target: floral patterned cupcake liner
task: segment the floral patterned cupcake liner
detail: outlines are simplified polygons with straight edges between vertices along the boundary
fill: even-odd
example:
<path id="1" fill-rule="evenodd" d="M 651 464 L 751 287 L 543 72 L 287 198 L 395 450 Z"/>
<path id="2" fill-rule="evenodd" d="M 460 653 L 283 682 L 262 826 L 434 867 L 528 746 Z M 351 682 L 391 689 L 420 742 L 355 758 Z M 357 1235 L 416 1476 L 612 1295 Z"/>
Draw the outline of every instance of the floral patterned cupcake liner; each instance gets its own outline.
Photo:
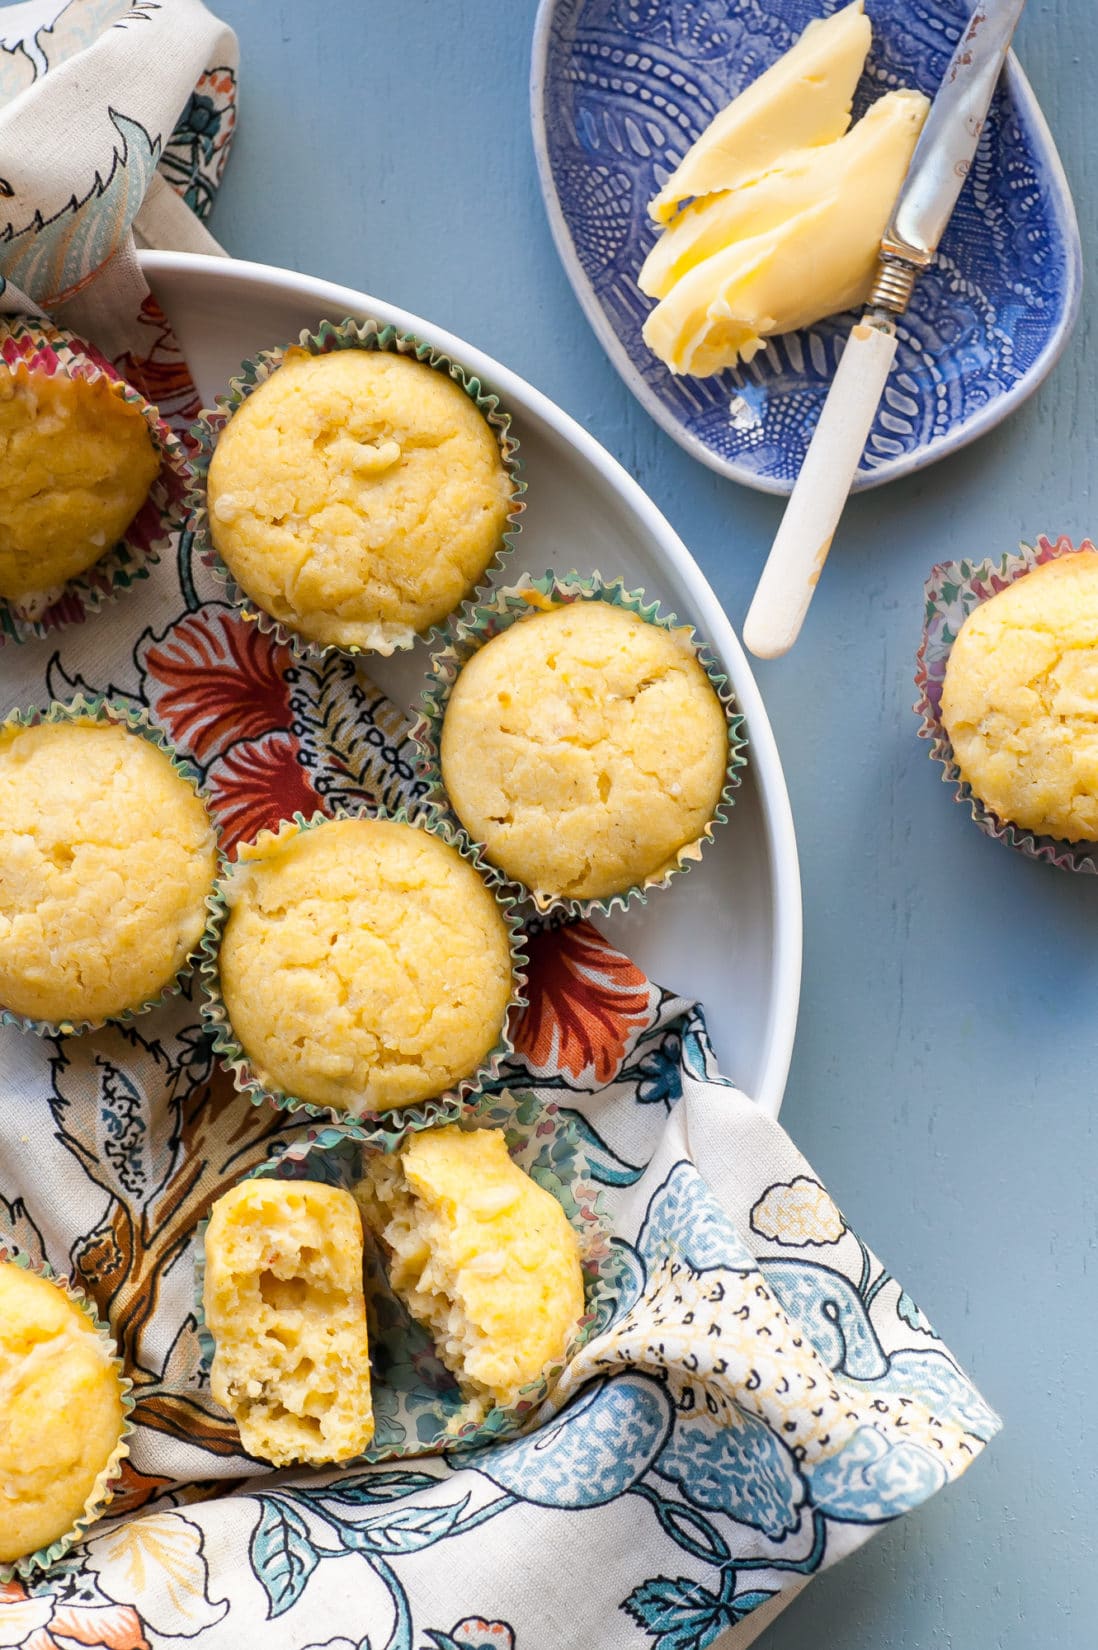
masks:
<path id="1" fill-rule="evenodd" d="M 923 636 L 917 655 L 916 684 L 919 696 L 914 708 L 921 718 L 919 737 L 930 741 L 930 756 L 943 766 L 943 782 L 955 788 L 955 801 L 968 806 L 975 824 L 985 835 L 1032 858 L 1075 873 L 1098 874 L 1098 844 L 1073 842 L 1032 832 L 996 816 L 972 790 L 962 776 L 941 717 L 941 699 L 946 670 L 953 644 L 966 618 L 978 606 L 1046 562 L 1081 551 L 1096 550 L 1089 539 L 1076 546 L 1070 539 L 1041 536 L 1033 546 L 1022 544 L 1017 555 L 1005 555 L 999 560 L 945 562 L 934 567 L 925 587 L 925 615 Z"/>
<path id="2" fill-rule="evenodd" d="M 247 1094 L 256 1105 L 266 1102 L 280 1110 L 302 1114 L 330 1125 L 336 1118 L 347 1135 L 389 1149 L 411 1131 L 459 1120 L 465 1114 L 468 1098 L 496 1077 L 515 1049 L 510 1030 L 519 1012 L 528 1005 L 525 993 L 527 956 L 520 921 L 515 912 L 516 899 L 464 836 L 433 810 L 385 809 L 363 805 L 328 814 L 318 811 L 308 818 L 298 813 L 257 837 L 286 838 L 336 820 L 374 819 L 407 824 L 436 836 L 458 851 L 478 872 L 496 900 L 508 930 L 513 986 L 500 1038 L 475 1071 L 432 1099 L 376 1112 L 351 1113 L 304 1099 L 264 1082 L 236 1037 L 221 993 L 218 957 L 222 932 L 229 913 L 233 866 L 228 866 L 214 893 L 214 919 L 204 941 L 200 972 L 204 995 L 201 1011 L 204 1024 L 213 1037 L 213 1047 L 240 1092 Z"/>
<path id="3" fill-rule="evenodd" d="M 101 696 L 78 695 L 68 702 L 52 702 L 45 708 L 15 709 L 0 724 L 0 731 L 11 726 L 30 728 L 47 723 L 90 721 L 123 726 L 167 755 L 176 774 L 189 784 L 203 804 L 217 843 L 220 832 L 207 794 L 194 767 L 181 756 L 175 746 L 142 707 Z M 206 898 L 207 922 L 198 942 L 166 985 L 159 992 L 118 1014 L 96 1019 L 49 1021 L 21 1015 L 0 1005 L 0 1025 L 13 1026 L 44 1038 L 83 1035 L 100 1029 L 107 1024 L 125 1025 L 181 993 L 185 982 L 195 968 L 214 930 L 217 912 L 213 890 Z"/>
<path id="4" fill-rule="evenodd" d="M 462 388 L 496 435 L 502 463 L 512 483 L 511 505 L 500 543 L 478 582 L 477 591 L 488 583 L 514 545 L 520 530 L 527 485 L 521 474 L 518 439 L 511 432 L 511 415 L 500 407 L 498 396 L 483 387 L 479 378 L 427 341 L 371 319 L 363 322 L 347 319 L 339 324 L 324 320 L 315 334 L 303 329 L 296 345 L 283 345 L 263 351 L 243 363 L 239 373 L 231 379 L 228 394 L 218 397 L 214 409 L 204 409 L 191 432 L 199 448 L 194 458 L 192 488 L 186 500 L 196 549 L 244 618 L 302 658 L 322 658 L 329 654 L 388 656 L 411 647 L 417 637 L 388 637 L 379 623 L 377 638 L 368 645 L 339 646 L 312 641 L 269 613 L 243 591 L 215 547 L 208 523 L 207 490 L 209 468 L 220 433 L 248 396 L 280 367 L 291 348 L 302 348 L 317 356 L 343 349 L 381 350 L 407 355 L 447 375 Z"/>
<path id="5" fill-rule="evenodd" d="M 376 1432 L 362 1460 L 380 1461 L 482 1446 L 519 1432 L 551 1394 L 564 1368 L 593 1336 L 602 1332 L 613 1319 L 620 1294 L 619 1266 L 604 1197 L 594 1180 L 580 1134 L 566 1113 L 526 1091 L 479 1094 L 460 1121 L 463 1128 L 502 1128 L 511 1157 L 560 1203 L 580 1242 L 586 1311 L 564 1354 L 523 1390 L 514 1406 L 494 1408 L 482 1415 L 461 1394 L 456 1379 L 438 1359 L 428 1330 L 417 1322 L 390 1288 L 379 1251 L 367 1232 L 365 1250 Z M 364 1176 L 368 1159 L 378 1151 L 395 1152 L 414 1129 L 412 1125 L 382 1140 L 367 1141 L 338 1124 L 311 1130 L 245 1176 L 316 1181 L 351 1191 Z M 204 1367 L 209 1368 L 215 1345 L 204 1319 L 205 1220 L 199 1228 L 196 1250 L 196 1315 Z"/>
<path id="6" fill-rule="evenodd" d="M 12 371 L 109 381 L 115 394 L 140 410 L 160 459 L 160 469 L 143 504 L 122 538 L 85 571 L 57 587 L 20 604 L 0 596 L 0 644 L 44 638 L 51 630 L 99 610 L 111 599 L 146 577 L 183 524 L 192 470 L 184 446 L 160 416 L 158 410 L 125 381 L 95 348 L 72 334 L 29 318 L 0 318 L 0 360 Z"/>
<path id="7" fill-rule="evenodd" d="M 58 1274 L 44 1261 L 37 1262 L 24 1252 L 0 1239 L 0 1264 L 13 1264 L 54 1284 L 88 1319 L 105 1349 L 109 1351 L 109 1360 L 118 1380 L 124 1419 L 118 1441 L 96 1479 L 83 1512 L 70 1529 L 46 1546 L 19 1559 L 0 1563 L 0 1585 L 18 1578 L 24 1581 L 55 1564 L 85 1535 L 89 1527 L 102 1516 L 113 1496 L 123 1460 L 129 1455 L 129 1439 L 134 1431 L 132 1416 L 135 1401 L 132 1392 L 132 1383 L 126 1374 L 108 1325 L 101 1321 L 93 1303 L 78 1286 Z"/>
<path id="8" fill-rule="evenodd" d="M 657 601 L 647 599 L 643 590 L 628 591 L 621 577 L 608 582 L 597 571 L 586 576 L 573 572 L 561 575 L 549 572 L 466 602 L 447 628 L 435 634 L 444 646 L 431 657 L 432 679 L 422 695 L 411 735 L 419 751 L 417 766 L 428 786 L 427 799 L 468 836 L 447 795 L 441 769 L 441 732 L 451 693 L 464 665 L 483 645 L 515 623 L 537 612 L 578 601 L 599 600 L 627 611 L 667 631 L 685 634 L 724 710 L 729 735 L 725 781 L 713 815 L 698 838 L 680 848 L 668 864 L 631 888 L 598 898 L 540 895 L 496 868 L 505 885 L 543 917 L 549 914 L 567 919 L 623 911 L 635 903 L 644 904 L 652 889 L 667 887 L 675 875 L 690 870 L 733 805 L 747 758 L 742 714 L 737 713 L 730 681 L 690 625 L 681 625 L 674 614 L 662 614 Z M 483 845 L 477 844 L 487 863 L 492 864 Z"/>

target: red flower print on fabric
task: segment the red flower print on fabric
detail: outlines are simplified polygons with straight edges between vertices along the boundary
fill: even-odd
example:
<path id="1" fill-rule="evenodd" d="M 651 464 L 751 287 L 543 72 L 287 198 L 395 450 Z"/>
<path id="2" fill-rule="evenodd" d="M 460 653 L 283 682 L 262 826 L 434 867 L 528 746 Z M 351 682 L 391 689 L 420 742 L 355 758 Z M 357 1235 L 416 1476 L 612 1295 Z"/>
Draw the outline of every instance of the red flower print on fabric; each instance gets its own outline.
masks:
<path id="1" fill-rule="evenodd" d="M 0 1644 L 21 1645 L 23 1650 L 69 1650 L 74 1643 L 92 1650 L 151 1650 L 140 1617 L 130 1605 L 95 1606 L 75 1604 L 57 1604 L 48 1596 L 29 1597 L 21 1583 L 14 1581 L 0 1586 Z"/>
<path id="2" fill-rule="evenodd" d="M 289 688 L 283 674 L 293 663 L 291 652 L 234 615 L 230 609 L 209 605 L 198 613 L 188 615 L 159 638 L 151 638 L 139 645 L 138 661 L 145 674 L 144 687 L 151 714 L 179 744 L 205 765 L 240 740 L 254 740 L 291 720 Z"/>
<path id="3" fill-rule="evenodd" d="M 297 811 L 311 817 L 323 804 L 297 757 L 299 746 L 293 736 L 281 729 L 258 741 L 237 743 L 225 756 L 217 759 L 207 771 L 207 785 L 214 815 L 222 830 L 221 847 L 230 854 L 239 842 L 252 840 L 263 828 L 273 829 L 280 820 L 292 817 Z"/>
<path id="4" fill-rule="evenodd" d="M 585 921 L 557 931 L 538 936 L 529 943 L 528 1006 L 520 1015 L 513 1034 L 517 1049 L 535 1073 L 564 1071 L 577 1080 L 591 1075 L 600 1086 L 614 1079 L 637 1032 L 651 1022 L 650 985 L 645 975 Z"/>

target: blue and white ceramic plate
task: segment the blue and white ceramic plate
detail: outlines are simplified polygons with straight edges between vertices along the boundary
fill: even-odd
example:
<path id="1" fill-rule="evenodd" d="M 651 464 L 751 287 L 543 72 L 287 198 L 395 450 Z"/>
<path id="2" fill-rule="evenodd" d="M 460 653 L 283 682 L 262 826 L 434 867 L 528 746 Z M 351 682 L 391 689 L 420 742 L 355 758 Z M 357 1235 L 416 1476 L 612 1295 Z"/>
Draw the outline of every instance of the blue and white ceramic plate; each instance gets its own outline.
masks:
<path id="1" fill-rule="evenodd" d="M 636 287 L 636 276 L 656 236 L 645 205 L 715 113 L 784 52 L 813 17 L 837 10 L 841 0 L 541 0 L 535 30 L 531 82 L 533 131 L 541 181 L 555 241 L 580 302 L 618 372 L 652 417 L 692 455 L 724 475 L 767 492 L 791 491 L 850 324 L 842 317 L 774 341 L 746 367 L 707 379 L 676 377 L 645 347 L 640 331 L 651 304 Z M 922 277 L 901 328 L 897 361 L 855 482 L 860 491 L 919 468 L 989 431 L 1031 394 L 1059 357 L 1076 317 L 1082 280 L 1078 227 L 1066 178 L 1046 123 L 1018 62 L 1011 57 L 974 164 L 934 268 Z M 935 94 L 972 0 L 868 0 L 875 40 L 854 113 L 887 90 L 902 83 Z"/>

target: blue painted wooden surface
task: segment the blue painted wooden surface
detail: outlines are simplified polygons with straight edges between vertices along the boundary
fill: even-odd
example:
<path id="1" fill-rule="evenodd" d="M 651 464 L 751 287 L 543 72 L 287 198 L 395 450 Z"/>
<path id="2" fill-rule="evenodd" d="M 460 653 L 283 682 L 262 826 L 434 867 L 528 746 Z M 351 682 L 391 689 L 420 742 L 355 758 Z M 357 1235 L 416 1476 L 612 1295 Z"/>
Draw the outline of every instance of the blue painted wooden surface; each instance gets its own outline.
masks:
<path id="1" fill-rule="evenodd" d="M 941 556 L 999 554 L 1039 531 L 1098 534 L 1095 303 L 1089 292 L 1072 348 L 1043 390 L 1011 421 L 968 452 L 852 504 L 797 652 L 757 671 L 785 762 L 802 855 L 807 948 L 800 1025 L 783 1120 L 854 1222 L 921 1303 L 1007 1422 L 1004 1433 L 965 1479 L 814 1584 L 768 1634 L 771 1650 L 1086 1650 L 1098 1632 L 1093 1423 L 1098 1336 L 1098 1182 L 1094 1123 L 1098 1069 L 1098 883 L 1038 866 L 981 837 L 951 800 L 915 734 L 912 677 L 925 573 Z M 575 415 L 637 476 L 690 546 L 738 625 L 781 508 L 696 466 L 635 406 L 596 344 L 555 257 L 536 182 L 526 102 L 533 0 L 325 0 L 325 5 L 214 0 L 242 37 L 242 125 L 212 228 L 233 254 L 298 268 L 372 291 L 452 329 L 507 362 Z M 1097 248 L 1098 157 L 1092 122 L 1094 0 L 1030 0 L 1017 43 L 1057 140 L 1080 209 L 1088 269 Z"/>

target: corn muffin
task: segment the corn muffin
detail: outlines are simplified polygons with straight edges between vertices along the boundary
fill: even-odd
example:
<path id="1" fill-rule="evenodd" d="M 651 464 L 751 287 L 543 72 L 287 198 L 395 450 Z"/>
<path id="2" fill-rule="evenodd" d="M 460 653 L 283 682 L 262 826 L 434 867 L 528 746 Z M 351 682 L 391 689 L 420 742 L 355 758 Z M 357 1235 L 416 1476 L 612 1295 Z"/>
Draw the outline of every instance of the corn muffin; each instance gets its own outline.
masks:
<path id="1" fill-rule="evenodd" d="M 599 599 L 557 606 L 507 627 L 471 656 L 458 677 L 446 708 L 440 743 L 441 779 L 454 810 L 491 862 L 546 901 L 555 897 L 602 898 L 643 883 L 670 868 L 683 848 L 699 839 L 714 816 L 724 785 L 729 748 L 726 714 L 685 633 L 670 631 Z"/>
<path id="2" fill-rule="evenodd" d="M 493 1406 L 509 1407 L 564 1354 L 585 1312 L 584 1289 L 577 1236 L 558 1202 L 510 1159 L 502 1131 L 451 1126 L 414 1133 L 396 1154 L 376 1154 L 355 1192 L 366 1224 L 379 1238 L 388 1261 L 391 1285 L 435 1338 L 437 1354 L 482 1414 Z"/>
<path id="3" fill-rule="evenodd" d="M 403 822 L 360 818 L 329 821 L 304 831 L 262 836 L 243 851 L 226 890 L 229 910 L 219 955 L 220 990 L 232 1030 L 262 1084 L 311 1103 L 356 1113 L 378 1111 L 433 1098 L 475 1072 L 500 1039 L 514 987 L 508 929 L 496 900 L 476 869 L 439 837 Z"/>
<path id="4" fill-rule="evenodd" d="M 217 865 L 215 832 L 200 796 L 162 749 L 124 726 L 90 717 L 26 727 L 10 723 L 0 728 L 0 1006 L 27 1019 L 59 1024 L 96 1023 L 138 1008 L 167 988 L 197 946 L 207 921 L 206 899 L 214 887 Z"/>
<path id="5" fill-rule="evenodd" d="M 58 1285 L 12 1262 L 0 1263 L 0 1562 L 10 1563 L 50 1546 L 108 1499 L 102 1478 L 121 1439 L 124 1426 L 123 1388 L 113 1358 L 113 1348 L 85 1311 Z"/>
<path id="6" fill-rule="evenodd" d="M 211 1392 L 236 1420 L 245 1450 L 276 1465 L 343 1461 L 361 1454 L 373 1436 L 369 1355 L 362 1277 L 363 1247 L 361 1220 L 353 1197 L 344 1190 L 316 1182 L 252 1179 L 234 1186 L 214 1203 L 205 1236 L 204 1317 L 217 1346 L 211 1368 Z"/>
<path id="7" fill-rule="evenodd" d="M 963 780 L 996 817 L 1030 831 L 1073 841 L 1098 841 L 1098 553 L 1083 551 L 1042 564 L 975 608 L 964 622 L 948 657 L 940 711 Z"/>
<path id="8" fill-rule="evenodd" d="M 500 546 L 513 493 L 495 434 L 464 390 L 446 374 L 412 358 L 387 351 L 350 348 L 316 356 L 291 348 L 281 366 L 243 401 L 218 439 L 208 474 L 209 529 L 214 545 L 241 589 L 265 612 L 318 645 L 390 651 L 445 617 L 474 589 Z"/>
<path id="9" fill-rule="evenodd" d="M 107 377 L 90 380 L 0 363 L 0 597 L 29 608 L 44 608 L 66 581 L 85 571 L 121 540 L 147 497 L 161 460 L 140 407 L 124 399 Z"/>

